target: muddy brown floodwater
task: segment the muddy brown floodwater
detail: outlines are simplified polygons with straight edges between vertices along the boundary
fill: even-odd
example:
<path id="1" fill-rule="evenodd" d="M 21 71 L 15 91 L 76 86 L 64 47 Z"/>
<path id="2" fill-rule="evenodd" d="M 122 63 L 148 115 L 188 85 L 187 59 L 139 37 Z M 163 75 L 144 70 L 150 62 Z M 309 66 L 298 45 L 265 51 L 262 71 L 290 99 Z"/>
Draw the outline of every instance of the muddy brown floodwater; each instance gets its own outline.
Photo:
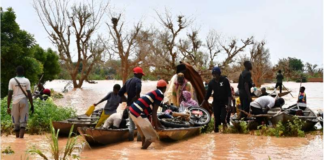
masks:
<path id="1" fill-rule="evenodd" d="M 282 138 L 236 134 L 219 134 L 210 133 L 200 135 L 189 139 L 177 142 L 160 142 L 154 143 L 146 150 L 140 150 L 141 143 L 136 141 L 132 142 L 123 142 L 105 146 L 88 148 L 86 146 L 80 155 L 82 159 L 92 160 L 121 159 L 205 159 L 288 159 L 292 160 L 299 159 L 323 159 L 323 135 L 308 135 L 304 138 Z M 64 98 L 55 100 L 55 103 L 62 106 L 70 106 L 76 109 L 78 114 L 83 114 L 90 105 L 97 102 L 112 90 L 113 85 L 117 83 L 122 85 L 121 81 L 111 81 L 100 81 L 96 84 L 91 84 L 85 83 L 82 89 L 71 90 L 67 93 L 64 93 Z M 15 154 L 9 155 L 1 154 L 1 159 L 8 160 L 26 159 L 28 155 L 24 152 L 34 144 L 49 155 L 49 150 L 46 149 L 49 145 L 45 135 L 26 135 L 25 139 L 17 139 L 12 135 L 7 136 L 1 135 L 1 146 L 2 150 L 9 145 L 15 152 Z M 313 111 L 323 110 L 323 83 L 305 83 L 308 105 Z M 289 82 L 283 84 L 292 91 L 294 98 L 289 95 L 284 97 L 287 106 L 296 102 L 296 98 L 298 94 L 299 83 Z M 68 81 L 64 80 L 56 80 L 45 84 L 45 88 L 52 88 L 56 91 L 61 92 Z M 156 84 L 156 81 L 144 81 L 142 85 L 142 95 L 154 89 Z M 59 144 L 62 149 L 66 142 L 66 138 L 60 138 Z M 35 155 L 29 155 L 29 159 L 43 159 Z M 104 102 L 97 107 L 99 108 L 104 107 Z M 263 86 L 274 86 L 274 84 L 266 84 Z M 123 103 L 118 110 L 125 107 Z M 233 84 L 234 88 L 238 84 Z"/>

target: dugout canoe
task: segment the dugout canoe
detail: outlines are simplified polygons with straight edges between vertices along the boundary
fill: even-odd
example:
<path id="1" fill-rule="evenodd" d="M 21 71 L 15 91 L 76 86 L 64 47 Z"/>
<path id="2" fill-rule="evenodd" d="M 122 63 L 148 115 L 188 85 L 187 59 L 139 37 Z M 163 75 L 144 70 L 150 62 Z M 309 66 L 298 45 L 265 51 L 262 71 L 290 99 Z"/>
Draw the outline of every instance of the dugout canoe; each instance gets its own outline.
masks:
<path id="1" fill-rule="evenodd" d="M 84 138 L 86 140 L 90 146 L 101 145 L 106 145 L 124 141 L 128 140 L 129 135 L 129 131 L 128 128 L 118 129 L 101 129 L 103 128 L 98 129 L 86 127 L 78 127 L 77 129 L 78 131 Z"/>
<path id="2" fill-rule="evenodd" d="M 129 136 L 129 132 L 128 128 L 120 129 L 101 129 L 103 128 L 98 129 L 86 127 L 78 127 L 77 129 L 78 131 L 84 138 L 88 143 L 91 146 L 106 145 L 124 141 L 127 141 Z M 162 130 L 160 130 L 156 131 L 159 136 L 160 141 L 176 141 L 189 138 L 200 134 L 200 127 L 190 127 L 188 128 L 169 128 Z"/>
<path id="3" fill-rule="evenodd" d="M 302 130 L 306 131 L 311 130 L 313 129 L 316 123 L 320 122 L 320 121 L 317 116 L 310 108 L 305 105 L 300 106 L 299 104 L 294 104 L 286 109 L 282 112 L 276 115 L 270 119 L 271 123 L 274 125 L 278 124 L 280 120 L 283 124 L 288 123 L 288 121 L 292 122 L 294 120 L 294 116 L 295 117 L 304 121 L 305 122 L 303 126 L 302 125 Z M 299 109 L 303 112 L 303 116 L 299 116 L 291 114 L 291 110 L 295 110 L 293 109 Z"/>
<path id="4" fill-rule="evenodd" d="M 72 126 L 73 124 L 74 126 L 73 133 L 77 134 L 78 132 L 77 128 L 80 127 L 94 127 L 96 124 L 98 119 L 99 119 L 101 112 L 102 114 L 103 109 L 97 109 L 99 110 L 95 110 L 89 118 L 86 114 L 82 115 L 79 115 L 76 117 L 61 121 L 53 121 L 52 123 L 55 130 L 56 130 L 60 129 L 59 134 L 61 136 L 68 136 L 69 133 Z"/>
<path id="5" fill-rule="evenodd" d="M 200 128 L 202 127 L 189 127 L 185 128 L 168 128 L 161 130 L 157 130 L 157 132 L 159 136 L 160 141 L 176 141 L 186 139 L 200 134 Z"/>

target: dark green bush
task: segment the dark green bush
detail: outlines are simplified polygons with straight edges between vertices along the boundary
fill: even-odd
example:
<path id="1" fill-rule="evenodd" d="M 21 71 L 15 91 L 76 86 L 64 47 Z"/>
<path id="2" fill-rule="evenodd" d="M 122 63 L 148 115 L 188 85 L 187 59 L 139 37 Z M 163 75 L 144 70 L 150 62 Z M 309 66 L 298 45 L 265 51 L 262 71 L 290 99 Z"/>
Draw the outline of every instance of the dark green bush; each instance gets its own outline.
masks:
<path id="1" fill-rule="evenodd" d="M 31 134 L 41 134 L 44 132 L 49 132 L 50 130 L 49 126 L 50 120 L 54 121 L 58 121 L 67 119 L 76 115 L 76 111 L 73 109 L 69 107 L 59 107 L 53 103 L 54 102 L 50 100 L 44 101 L 37 99 L 38 100 L 34 100 L 34 106 L 35 112 L 31 115 L 30 113 L 27 128 L 27 132 Z M 7 97 L 6 97 L 1 100 L 1 132 L 4 133 L 10 134 L 12 129 L 13 129 L 13 124 L 11 118 L 11 116 L 7 114 Z"/>

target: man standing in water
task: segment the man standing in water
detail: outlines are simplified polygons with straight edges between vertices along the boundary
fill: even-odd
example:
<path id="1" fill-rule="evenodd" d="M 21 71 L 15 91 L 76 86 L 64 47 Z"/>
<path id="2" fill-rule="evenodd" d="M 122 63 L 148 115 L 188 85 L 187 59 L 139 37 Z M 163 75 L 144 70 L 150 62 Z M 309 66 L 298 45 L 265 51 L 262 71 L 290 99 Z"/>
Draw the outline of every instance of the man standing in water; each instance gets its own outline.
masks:
<path id="1" fill-rule="evenodd" d="M 159 80 L 157 83 L 157 89 L 153 91 L 150 92 L 144 96 L 143 96 L 136 101 L 130 106 L 129 107 L 130 113 L 130 117 L 136 125 L 139 132 L 141 136 L 142 142 L 142 149 L 147 149 L 151 143 L 157 140 L 158 140 L 158 136 L 152 125 L 154 126 L 156 130 L 160 130 L 164 128 L 163 127 L 160 123 L 157 118 L 157 110 L 162 101 L 164 97 L 164 95 L 163 95 L 166 90 L 167 83 L 163 80 Z M 151 113 L 152 115 L 152 124 L 148 118 Z"/>
<path id="2" fill-rule="evenodd" d="M 16 72 L 17 76 L 9 80 L 9 90 L 7 102 L 7 114 L 11 114 L 14 125 L 14 130 L 16 133 L 16 138 L 22 138 L 24 137 L 25 129 L 27 125 L 28 115 L 28 109 L 29 111 L 27 96 L 29 100 L 31 105 L 31 112 L 34 113 L 34 109 L 32 95 L 30 91 L 30 81 L 26 78 L 24 76 L 24 69 L 22 66 L 18 66 L 16 70 Z M 13 100 L 12 104 L 12 109 L 11 111 L 10 106 L 11 100 Z"/>
<path id="3" fill-rule="evenodd" d="M 251 92 L 251 88 L 253 84 L 252 81 L 252 76 L 250 71 L 252 70 L 252 65 L 250 61 L 245 61 L 244 64 L 245 70 L 243 71 L 242 72 L 239 77 L 239 81 L 238 86 L 240 99 L 241 105 L 241 109 L 247 112 L 249 112 L 249 110 L 250 102 L 252 101 Z M 241 112 L 240 118 L 244 117 L 244 119 L 247 115 Z"/>
<path id="4" fill-rule="evenodd" d="M 280 90 L 280 93 L 282 93 L 282 88 L 283 84 L 282 83 L 284 78 L 282 74 L 282 71 L 280 70 L 279 69 L 276 77 L 277 82 L 275 88 L 277 89 L 278 86 Z"/>
<path id="5" fill-rule="evenodd" d="M 232 95 L 230 86 L 229 81 L 226 77 L 222 76 L 221 75 L 221 71 L 219 67 L 214 67 L 212 71 L 213 79 L 209 82 L 208 87 L 207 94 L 206 94 L 204 102 L 207 101 L 207 102 L 213 91 L 213 104 L 212 102 L 214 117 L 215 117 L 214 126 L 214 133 L 219 132 L 218 126 L 222 123 L 223 123 L 224 128 L 227 124 L 225 122 L 225 117 L 226 119 L 227 112 L 229 112 L 231 104 Z"/>
<path id="6" fill-rule="evenodd" d="M 142 68 L 138 67 L 136 67 L 133 69 L 134 77 L 132 78 L 127 80 L 125 84 L 123 86 L 118 93 L 119 96 L 124 97 L 126 96 L 123 94 L 127 93 L 127 106 L 129 106 L 140 97 L 141 87 L 142 86 L 141 83 L 142 76 L 144 75 Z M 129 128 L 130 134 L 129 140 L 132 141 L 133 141 L 134 137 L 134 134 L 135 126 L 131 118 L 130 119 L 130 124 Z M 141 138 L 138 135 L 138 140 Z"/>

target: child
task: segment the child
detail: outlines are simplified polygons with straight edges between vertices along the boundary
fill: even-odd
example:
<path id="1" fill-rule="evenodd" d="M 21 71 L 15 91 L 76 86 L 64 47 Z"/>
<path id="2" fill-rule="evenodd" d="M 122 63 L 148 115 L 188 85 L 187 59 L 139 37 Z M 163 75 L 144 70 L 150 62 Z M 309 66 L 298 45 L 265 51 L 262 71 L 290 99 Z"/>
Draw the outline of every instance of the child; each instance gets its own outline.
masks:
<path id="1" fill-rule="evenodd" d="M 105 104 L 104 110 L 101 115 L 96 126 L 96 127 L 100 127 L 104 122 L 111 114 L 116 113 L 116 110 L 119 105 L 122 101 L 121 97 L 118 94 L 118 93 L 121 88 L 122 87 L 118 84 L 115 84 L 113 88 L 113 92 L 108 93 L 108 95 L 102 99 L 102 100 L 95 104 L 93 105 L 96 106 L 102 102 L 105 101 L 107 101 L 106 106 Z"/>
<path id="2" fill-rule="evenodd" d="M 196 101 L 192 99 L 192 97 L 191 93 L 187 91 L 183 91 L 182 96 L 183 94 L 183 101 L 181 102 L 179 112 L 181 112 L 185 110 L 186 108 L 191 107 L 197 107 L 199 106 L 197 102 Z"/>
<path id="3" fill-rule="evenodd" d="M 306 97 L 305 88 L 303 85 L 300 89 L 300 92 L 298 98 L 298 103 L 305 103 L 306 105 Z"/>

